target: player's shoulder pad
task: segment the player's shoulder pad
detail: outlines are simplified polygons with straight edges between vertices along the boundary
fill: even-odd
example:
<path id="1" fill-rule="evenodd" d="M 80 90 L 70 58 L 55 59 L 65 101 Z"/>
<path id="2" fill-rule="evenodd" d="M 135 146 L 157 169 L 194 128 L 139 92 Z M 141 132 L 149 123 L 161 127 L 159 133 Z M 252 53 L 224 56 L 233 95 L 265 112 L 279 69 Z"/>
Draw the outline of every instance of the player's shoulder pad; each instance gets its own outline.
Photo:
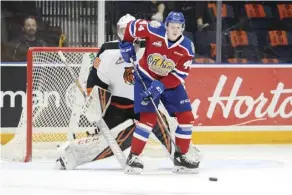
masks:
<path id="1" fill-rule="evenodd" d="M 186 49 L 188 53 L 190 56 L 194 56 L 195 54 L 195 48 L 193 43 L 189 38 L 185 37 L 184 36 L 184 40 L 180 43 L 180 47 L 181 46 Z"/>
<path id="2" fill-rule="evenodd" d="M 109 42 L 103 43 L 99 51 L 98 52 L 96 57 L 98 57 L 107 50 L 115 49 L 119 49 L 118 42 L 119 41 L 111 41 L 113 42 Z"/>
<path id="3" fill-rule="evenodd" d="M 156 21 L 152 21 L 148 23 L 148 28 L 151 33 L 155 34 L 164 38 L 166 30 L 164 24 L 160 22 Z"/>

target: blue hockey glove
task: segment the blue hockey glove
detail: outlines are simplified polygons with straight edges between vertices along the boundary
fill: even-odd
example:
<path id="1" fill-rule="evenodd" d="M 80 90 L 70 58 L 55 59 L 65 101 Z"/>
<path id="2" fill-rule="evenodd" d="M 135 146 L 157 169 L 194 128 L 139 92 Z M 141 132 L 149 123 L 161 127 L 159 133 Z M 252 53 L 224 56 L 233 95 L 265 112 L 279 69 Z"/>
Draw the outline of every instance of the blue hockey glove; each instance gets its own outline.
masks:
<path id="1" fill-rule="evenodd" d="M 135 49 L 133 45 L 133 43 L 127 42 L 119 42 L 119 46 L 120 50 L 122 56 L 125 61 L 126 62 L 130 63 L 130 58 L 132 58 L 135 62 L 136 60 L 136 54 Z"/>
<path id="2" fill-rule="evenodd" d="M 154 80 L 151 84 L 149 88 L 141 93 L 141 96 L 144 102 L 148 102 L 150 101 L 150 97 L 154 98 L 152 99 L 154 100 L 158 98 L 163 92 L 165 88 L 163 83 L 157 80 Z"/>

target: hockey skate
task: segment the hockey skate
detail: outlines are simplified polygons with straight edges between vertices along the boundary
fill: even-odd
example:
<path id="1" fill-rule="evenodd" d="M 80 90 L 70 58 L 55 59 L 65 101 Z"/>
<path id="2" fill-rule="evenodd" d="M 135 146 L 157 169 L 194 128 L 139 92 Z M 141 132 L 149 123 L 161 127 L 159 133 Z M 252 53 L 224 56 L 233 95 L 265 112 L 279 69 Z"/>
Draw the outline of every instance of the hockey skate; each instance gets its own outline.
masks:
<path id="1" fill-rule="evenodd" d="M 128 157 L 126 162 L 126 166 L 124 172 L 127 174 L 141 174 L 143 170 L 144 166 L 142 161 L 141 160 L 139 156 L 132 153 L 130 153 Z"/>
<path id="2" fill-rule="evenodd" d="M 183 154 L 176 152 L 174 154 L 174 165 L 173 172 L 176 173 L 182 173 L 182 174 L 186 173 L 190 174 L 194 174 L 198 173 L 199 164 L 200 162 L 195 159 L 193 159 L 191 155 L 188 154 L 190 153 Z"/>

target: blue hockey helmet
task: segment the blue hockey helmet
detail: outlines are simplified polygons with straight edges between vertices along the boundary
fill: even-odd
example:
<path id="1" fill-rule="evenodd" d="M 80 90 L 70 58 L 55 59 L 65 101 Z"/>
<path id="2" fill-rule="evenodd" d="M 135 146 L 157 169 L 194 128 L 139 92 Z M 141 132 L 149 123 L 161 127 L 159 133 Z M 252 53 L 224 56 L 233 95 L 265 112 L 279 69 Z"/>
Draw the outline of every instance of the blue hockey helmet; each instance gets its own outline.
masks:
<path id="1" fill-rule="evenodd" d="M 180 12 L 170 12 L 166 18 L 165 21 L 165 23 L 166 27 L 168 23 L 178 23 L 183 24 L 183 29 L 185 24 L 185 19 L 183 14 Z"/>

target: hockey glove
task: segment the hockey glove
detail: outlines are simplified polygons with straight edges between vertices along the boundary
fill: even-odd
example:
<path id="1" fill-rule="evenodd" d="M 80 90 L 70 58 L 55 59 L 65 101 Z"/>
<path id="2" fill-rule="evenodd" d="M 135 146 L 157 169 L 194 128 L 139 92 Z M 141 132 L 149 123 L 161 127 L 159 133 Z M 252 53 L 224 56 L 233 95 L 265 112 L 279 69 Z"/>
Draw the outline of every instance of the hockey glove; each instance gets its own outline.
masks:
<path id="1" fill-rule="evenodd" d="M 125 61 L 126 62 L 130 63 L 130 58 L 132 58 L 135 62 L 136 60 L 136 54 L 135 49 L 133 45 L 133 43 L 127 42 L 119 42 L 119 46 L 120 50 L 122 56 Z"/>
<path id="2" fill-rule="evenodd" d="M 158 98 L 163 92 L 165 88 L 162 82 L 158 81 L 159 80 L 154 80 L 151 84 L 149 88 L 141 93 L 141 96 L 144 102 L 149 103 L 150 101 L 150 97 L 154 98 L 152 99 L 154 100 Z"/>

